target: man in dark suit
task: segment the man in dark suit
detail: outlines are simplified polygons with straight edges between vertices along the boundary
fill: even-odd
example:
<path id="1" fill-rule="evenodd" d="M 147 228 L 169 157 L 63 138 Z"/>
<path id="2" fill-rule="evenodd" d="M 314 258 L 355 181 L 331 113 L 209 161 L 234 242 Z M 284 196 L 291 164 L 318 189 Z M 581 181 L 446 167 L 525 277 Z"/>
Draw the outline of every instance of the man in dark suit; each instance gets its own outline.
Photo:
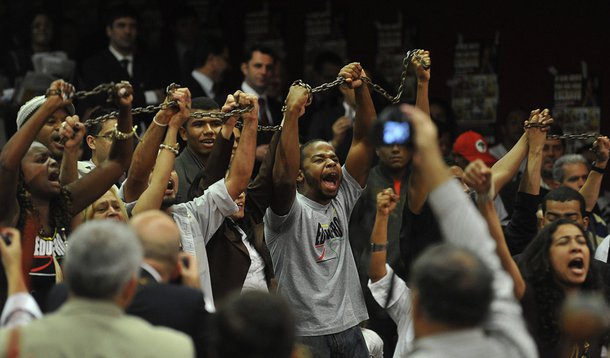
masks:
<path id="1" fill-rule="evenodd" d="M 144 54 L 136 51 L 137 25 L 137 17 L 135 12 L 132 8 L 125 6 L 118 6 L 110 10 L 106 22 L 106 33 L 109 39 L 109 46 L 84 62 L 81 72 L 83 88 L 90 89 L 102 83 L 115 82 L 127 80 L 132 84 L 134 91 L 134 106 L 140 106 L 159 103 L 164 99 L 163 86 L 170 82 L 161 75 L 165 72 L 159 70 L 154 62 Z M 101 102 L 106 99 L 100 96 L 97 100 Z M 93 104 L 104 104 L 102 103 L 89 103 Z"/>
<path id="2" fill-rule="evenodd" d="M 228 49 L 221 39 L 215 36 L 209 36 L 201 40 L 194 52 L 194 67 L 192 71 L 186 79 L 184 86 L 190 89 L 192 98 L 201 97 L 207 97 L 213 99 L 218 103 L 224 103 L 226 96 L 218 92 L 217 84 L 222 80 L 224 74 L 229 67 L 229 62 Z"/>
<path id="3" fill-rule="evenodd" d="M 281 103 L 267 95 L 267 89 L 275 69 L 275 64 L 276 58 L 274 52 L 269 48 L 259 45 L 255 45 L 247 50 L 241 68 L 244 78 L 241 88 L 242 92 L 257 95 L 259 103 L 259 125 L 278 125 L 282 122 Z M 260 132 L 257 138 L 256 159 L 257 162 L 252 175 L 255 176 L 262 161 L 267 153 L 273 132 Z"/>

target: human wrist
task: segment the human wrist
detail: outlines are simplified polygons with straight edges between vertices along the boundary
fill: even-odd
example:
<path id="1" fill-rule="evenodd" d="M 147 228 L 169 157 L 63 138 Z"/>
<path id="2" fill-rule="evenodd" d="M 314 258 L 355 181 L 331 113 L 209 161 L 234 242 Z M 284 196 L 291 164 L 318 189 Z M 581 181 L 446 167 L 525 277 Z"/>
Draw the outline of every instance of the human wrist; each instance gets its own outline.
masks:
<path id="1" fill-rule="evenodd" d="M 370 245 L 370 251 L 373 252 L 383 252 L 387 251 L 387 247 L 388 243 L 387 241 L 379 243 L 377 242 L 371 242 Z"/>

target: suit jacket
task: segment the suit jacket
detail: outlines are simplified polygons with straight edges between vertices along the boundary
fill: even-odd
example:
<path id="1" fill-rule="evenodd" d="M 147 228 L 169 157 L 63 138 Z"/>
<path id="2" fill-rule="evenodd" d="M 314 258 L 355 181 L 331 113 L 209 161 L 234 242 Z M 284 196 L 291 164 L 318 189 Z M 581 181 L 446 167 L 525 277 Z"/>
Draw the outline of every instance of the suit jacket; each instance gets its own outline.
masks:
<path id="1" fill-rule="evenodd" d="M 64 358 L 77 357 L 194 357 L 193 346 L 189 337 L 182 333 L 163 327 L 155 327 L 140 318 L 124 314 L 118 306 L 108 301 L 75 298 L 69 300 L 59 311 L 15 330 L 0 330 L 0 357 L 7 357 L 10 349 L 17 349 L 19 357 L 60 357 Z"/>
<path id="2" fill-rule="evenodd" d="M 122 80 L 128 80 L 134 88 L 134 99 L 133 103 L 134 107 L 146 105 L 144 93 L 146 90 L 163 89 L 169 84 L 169 79 L 164 78 L 164 71 L 161 71 L 155 63 L 144 55 L 136 54 L 133 55 L 133 75 L 131 78 L 128 73 L 121 65 L 110 51 L 106 48 L 84 62 L 81 73 L 83 89 L 89 90 L 102 83 L 114 82 L 118 82 Z M 104 96 L 97 96 L 95 104 L 104 104 L 106 99 Z"/>
<path id="3" fill-rule="evenodd" d="M 141 273 L 138 289 L 131 303 L 124 312 L 130 315 L 136 316 L 155 326 L 167 327 L 182 332 L 190 337 L 195 347 L 197 357 L 206 357 L 205 349 L 208 342 L 208 324 L 209 314 L 205 311 L 202 291 L 179 285 L 157 283 L 154 278 L 143 269 Z M 44 308 L 45 313 L 60 309 L 69 296 L 65 285 L 59 284 L 54 287 Z"/>
<path id="4" fill-rule="evenodd" d="M 241 235 L 230 220 L 226 219 L 223 224 L 209 241 L 206 247 L 209 263 L 212 289 L 214 296 L 215 304 L 219 304 L 232 290 L 241 290 L 251 263 L 250 257 Z M 271 257 L 264 239 L 264 227 L 263 220 L 264 214 L 269 205 L 272 192 L 272 183 L 271 178 L 276 151 L 280 136 L 279 130 L 274 135 L 270 144 L 270 148 L 255 179 L 249 186 L 246 192 L 245 209 L 246 216 L 239 224 L 247 235 L 247 239 L 254 247 L 265 263 L 265 277 L 269 291 L 274 291 L 276 285 Z M 199 192 L 203 192 L 207 187 L 223 177 L 230 160 L 231 151 L 229 147 L 223 148 L 219 146 L 213 149 L 207 164 L 209 169 L 206 177 L 192 185 L 199 185 Z"/>

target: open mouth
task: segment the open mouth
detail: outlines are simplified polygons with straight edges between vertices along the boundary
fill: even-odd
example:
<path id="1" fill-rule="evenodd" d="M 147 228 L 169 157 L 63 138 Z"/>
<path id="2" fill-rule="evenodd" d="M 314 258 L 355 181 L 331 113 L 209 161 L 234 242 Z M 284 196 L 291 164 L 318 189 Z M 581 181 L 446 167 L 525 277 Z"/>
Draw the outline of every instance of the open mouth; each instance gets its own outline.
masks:
<path id="1" fill-rule="evenodd" d="M 334 172 L 330 172 L 326 174 L 323 174 L 321 178 L 322 180 L 323 187 L 333 191 L 337 189 L 338 187 L 339 176 L 338 173 Z"/>
<path id="2" fill-rule="evenodd" d="M 49 172 L 48 178 L 49 182 L 59 185 L 59 172 L 55 171 L 54 171 L 50 173 Z"/>
<path id="3" fill-rule="evenodd" d="M 208 139 L 204 139 L 200 141 L 201 144 L 206 147 L 212 147 L 214 144 L 215 140 L 212 138 Z"/>
<path id="4" fill-rule="evenodd" d="M 166 196 L 171 195 L 173 194 L 175 185 L 173 180 L 171 178 L 168 183 L 166 188 L 165 193 Z"/>
<path id="5" fill-rule="evenodd" d="M 584 260 L 581 258 L 576 258 L 571 260 L 568 264 L 568 268 L 574 273 L 579 275 L 584 273 Z"/>

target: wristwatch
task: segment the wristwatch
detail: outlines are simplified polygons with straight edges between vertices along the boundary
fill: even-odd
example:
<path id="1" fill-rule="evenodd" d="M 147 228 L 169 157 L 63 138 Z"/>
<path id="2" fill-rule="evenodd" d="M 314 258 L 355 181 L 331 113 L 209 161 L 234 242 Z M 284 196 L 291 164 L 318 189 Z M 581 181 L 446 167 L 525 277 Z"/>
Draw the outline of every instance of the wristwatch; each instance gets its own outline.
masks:
<path id="1" fill-rule="evenodd" d="M 383 251 L 387 250 L 387 242 L 382 244 L 372 243 L 370 244 L 371 252 L 376 252 Z"/>

